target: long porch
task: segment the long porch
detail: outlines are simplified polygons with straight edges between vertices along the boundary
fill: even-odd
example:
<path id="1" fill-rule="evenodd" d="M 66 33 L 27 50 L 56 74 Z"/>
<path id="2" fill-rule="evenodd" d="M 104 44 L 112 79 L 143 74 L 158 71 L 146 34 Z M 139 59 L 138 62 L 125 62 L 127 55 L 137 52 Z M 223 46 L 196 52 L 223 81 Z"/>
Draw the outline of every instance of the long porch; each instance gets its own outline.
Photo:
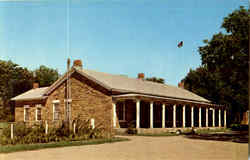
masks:
<path id="1" fill-rule="evenodd" d="M 192 128 L 194 127 L 199 128 L 222 127 L 226 127 L 226 122 L 227 116 L 226 109 L 222 106 L 209 104 L 199 103 L 187 101 L 181 101 L 175 100 L 154 98 L 146 96 L 118 96 L 113 98 L 113 128 L 126 128 L 131 127 L 139 129 L 144 128 L 151 128 L 149 129 L 160 128 L 155 130 L 162 130 L 182 128 Z"/>

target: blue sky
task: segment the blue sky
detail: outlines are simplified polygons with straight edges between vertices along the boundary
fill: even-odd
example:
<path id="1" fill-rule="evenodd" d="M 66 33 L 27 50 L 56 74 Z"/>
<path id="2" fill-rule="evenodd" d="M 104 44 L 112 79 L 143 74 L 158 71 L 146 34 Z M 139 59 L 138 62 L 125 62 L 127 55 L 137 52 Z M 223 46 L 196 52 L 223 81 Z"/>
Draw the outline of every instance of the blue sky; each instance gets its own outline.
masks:
<path id="1" fill-rule="evenodd" d="M 69 56 L 72 59 L 82 59 L 84 68 L 115 74 L 124 74 L 130 77 L 136 77 L 139 72 L 144 72 L 146 77 L 150 77 L 154 76 L 164 78 L 167 84 L 177 85 L 180 80 L 183 79 L 190 69 L 194 69 L 200 65 L 200 56 L 198 52 L 198 47 L 204 45 L 202 41 L 211 38 L 213 34 L 223 31 L 220 27 L 224 17 L 240 6 L 248 7 L 248 0 L 211 0 L 207 1 L 201 0 L 177 1 L 169 0 L 136 0 L 132 1 L 126 0 L 42 0 L 20 0 L 8 1 L 0 0 L 0 59 L 5 60 L 10 60 L 22 66 L 33 70 L 41 65 L 45 65 L 57 69 L 61 73 L 66 72 L 66 61 Z M 184 44 L 182 48 L 177 47 L 178 42 L 182 40 Z M 68 15 L 67 13 L 67 3 L 70 7 Z M 69 53 L 67 49 L 67 42 L 69 42 Z M 69 22 L 67 25 L 67 14 L 69 17 Z"/>

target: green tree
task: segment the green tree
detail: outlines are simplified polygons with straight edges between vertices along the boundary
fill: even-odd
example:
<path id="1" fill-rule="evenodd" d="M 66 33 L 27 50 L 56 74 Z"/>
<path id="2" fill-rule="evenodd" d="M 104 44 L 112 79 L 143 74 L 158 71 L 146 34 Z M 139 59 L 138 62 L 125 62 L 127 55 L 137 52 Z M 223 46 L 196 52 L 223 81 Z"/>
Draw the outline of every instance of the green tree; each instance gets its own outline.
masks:
<path id="1" fill-rule="evenodd" d="M 145 79 L 145 80 L 154 82 L 158 83 L 162 83 L 163 85 L 165 82 L 166 81 L 162 78 L 152 77 L 148 78 Z"/>
<path id="2" fill-rule="evenodd" d="M 230 115 L 232 121 L 238 121 L 237 113 L 242 113 L 247 110 L 248 106 L 248 58 L 249 49 L 248 42 L 249 28 L 248 24 L 249 18 L 248 11 L 241 6 L 240 9 L 236 10 L 232 13 L 225 17 L 221 27 L 225 29 L 226 33 L 220 33 L 213 35 L 212 40 L 204 40 L 205 46 L 199 47 L 199 52 L 201 56 L 202 66 L 195 70 L 191 70 L 185 78 L 184 81 L 184 87 L 208 99 L 220 104 L 224 104 L 229 107 Z"/>
<path id="3" fill-rule="evenodd" d="M 42 64 L 39 68 L 34 71 L 36 77 L 35 78 L 38 83 L 39 81 L 40 86 L 42 87 L 49 86 L 55 82 L 59 77 L 59 73 L 58 72 L 56 69 L 49 68 L 43 65 Z"/>
<path id="4" fill-rule="evenodd" d="M 32 87 L 32 75 L 30 71 L 29 72 L 27 68 L 23 68 L 14 63 L 10 61 L 4 61 L 0 60 L 0 92 L 1 108 L 0 119 L 14 120 L 13 119 L 13 117 L 8 118 L 11 113 L 13 114 L 13 108 L 11 108 L 10 99 L 28 90 Z"/>

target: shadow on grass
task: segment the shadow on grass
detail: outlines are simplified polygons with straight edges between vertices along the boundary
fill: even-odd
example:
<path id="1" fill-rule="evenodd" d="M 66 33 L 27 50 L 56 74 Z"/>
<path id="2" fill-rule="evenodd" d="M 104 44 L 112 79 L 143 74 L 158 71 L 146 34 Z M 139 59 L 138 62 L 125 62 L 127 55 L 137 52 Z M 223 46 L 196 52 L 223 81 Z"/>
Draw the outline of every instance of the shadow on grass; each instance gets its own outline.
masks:
<path id="1" fill-rule="evenodd" d="M 186 138 L 196 139 L 207 140 L 224 141 L 240 143 L 248 143 L 248 131 L 229 131 L 231 132 L 219 133 L 197 133 L 193 134 L 185 135 Z"/>
<path id="2" fill-rule="evenodd" d="M 113 137 L 115 138 L 105 139 L 95 139 L 83 141 L 71 141 L 67 142 L 67 141 L 51 143 L 47 143 L 31 144 L 26 144 L 8 145 L 0 146 L 0 153 L 8 153 L 22 151 L 33 150 L 37 150 L 47 148 L 54 148 L 63 147 L 74 146 L 89 145 L 102 144 L 107 143 L 111 143 L 124 141 L 128 141 L 129 139 L 121 137 Z"/>

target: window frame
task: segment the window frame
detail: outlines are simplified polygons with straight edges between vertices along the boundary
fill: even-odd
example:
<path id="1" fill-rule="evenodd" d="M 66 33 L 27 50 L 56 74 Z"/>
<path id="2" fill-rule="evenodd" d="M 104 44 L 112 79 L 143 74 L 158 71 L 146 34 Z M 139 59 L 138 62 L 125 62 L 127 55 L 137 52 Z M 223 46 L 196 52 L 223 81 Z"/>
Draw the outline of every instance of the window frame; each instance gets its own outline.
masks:
<path id="1" fill-rule="evenodd" d="M 35 118 L 36 116 L 36 121 L 40 121 L 42 120 L 42 105 L 41 104 L 37 104 L 36 107 L 36 114 Z M 38 120 L 38 109 L 40 109 L 40 117 L 41 115 L 40 120 Z"/>
<path id="2" fill-rule="evenodd" d="M 27 113 L 27 109 L 30 110 L 30 106 L 28 105 L 24 105 L 24 122 L 26 122 L 30 120 L 30 112 L 28 110 L 28 114 Z M 26 116 L 27 114 L 28 115 L 28 119 L 26 121 Z"/>
<path id="3" fill-rule="evenodd" d="M 60 112 L 61 111 L 57 111 L 58 113 L 58 119 L 55 119 L 55 112 L 56 114 L 55 109 L 56 104 L 59 108 L 60 102 L 59 100 L 54 100 L 53 102 L 52 100 L 53 106 L 53 121 L 57 121 L 60 120 L 60 114 L 59 116 Z"/>

